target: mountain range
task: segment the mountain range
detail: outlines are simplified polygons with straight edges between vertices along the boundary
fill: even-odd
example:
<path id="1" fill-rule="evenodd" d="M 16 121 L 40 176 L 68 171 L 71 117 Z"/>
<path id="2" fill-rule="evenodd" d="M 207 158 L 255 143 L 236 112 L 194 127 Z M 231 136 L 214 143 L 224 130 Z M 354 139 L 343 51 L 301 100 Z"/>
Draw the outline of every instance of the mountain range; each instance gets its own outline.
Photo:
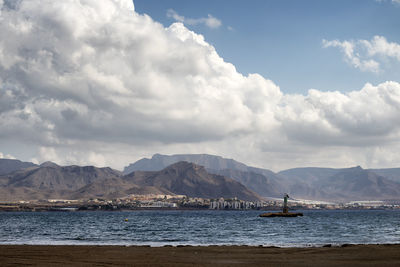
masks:
<path id="1" fill-rule="evenodd" d="M 140 186 L 153 186 L 158 188 L 162 188 L 179 195 L 197 196 L 205 198 L 214 198 L 221 197 L 230 198 L 237 197 L 243 200 L 260 200 L 259 196 L 245 187 L 245 186 L 235 180 L 221 175 L 211 174 L 202 166 L 184 161 L 180 161 L 169 166 L 159 171 L 148 172 L 136 171 L 124 176 L 124 179 Z"/>
<path id="2" fill-rule="evenodd" d="M 334 201 L 365 200 L 379 200 L 400 199 L 400 184 L 371 170 L 367 170 L 358 166 L 356 167 L 342 169 L 320 168 L 301 168 L 288 170 L 277 173 L 285 177 L 287 182 L 288 192 L 301 198 L 312 199 L 320 199 Z"/>
<path id="3" fill-rule="evenodd" d="M 143 158 L 129 165 L 122 172 L 109 168 L 99 168 L 91 166 L 60 166 L 51 162 L 47 162 L 40 165 L 16 160 L 0 159 L 0 200 L 16 200 L 60 198 L 65 199 L 100 198 L 110 198 L 121 197 L 131 194 L 175 194 L 206 198 L 235 197 L 246 200 L 256 200 L 262 197 L 275 197 L 279 198 L 285 193 L 296 199 L 319 200 L 337 202 L 342 202 L 362 200 L 400 200 L 400 168 L 384 169 L 364 169 L 359 166 L 350 168 L 335 169 L 331 168 L 297 168 L 281 171 L 276 173 L 270 170 L 248 166 L 240 162 L 218 156 L 203 154 L 166 155 L 156 154 L 151 158 Z"/>
<path id="4" fill-rule="evenodd" d="M 332 168 L 300 168 L 289 169 L 275 173 L 271 170 L 252 167 L 236 161 L 232 159 L 226 159 L 218 156 L 203 154 L 193 154 L 165 155 L 155 154 L 151 159 L 145 158 L 137 161 L 131 164 L 124 169 L 124 173 L 140 170 L 158 170 L 169 164 L 182 160 L 195 163 L 204 166 L 208 172 L 225 176 L 236 180 L 251 190 L 264 197 L 280 197 L 286 192 L 294 198 L 312 200 L 321 200 L 339 202 L 357 200 L 379 200 L 400 199 L 400 168 L 384 169 L 364 169 L 359 166 L 351 168 L 334 169 Z"/>
<path id="5" fill-rule="evenodd" d="M 124 176 L 122 172 L 109 168 L 99 168 L 91 166 L 59 166 L 55 163 L 47 162 L 37 166 L 24 166 L 20 169 L 0 176 L 0 201 L 7 201 L 49 199 L 77 199 L 104 198 L 108 199 L 122 197 L 132 194 L 153 194 L 186 195 L 190 197 L 215 198 L 223 197 L 228 198 L 237 197 L 244 200 L 260 200 L 259 196 L 235 180 L 219 175 L 208 173 L 204 167 L 188 162 L 177 162 L 159 171 L 137 171 Z"/>

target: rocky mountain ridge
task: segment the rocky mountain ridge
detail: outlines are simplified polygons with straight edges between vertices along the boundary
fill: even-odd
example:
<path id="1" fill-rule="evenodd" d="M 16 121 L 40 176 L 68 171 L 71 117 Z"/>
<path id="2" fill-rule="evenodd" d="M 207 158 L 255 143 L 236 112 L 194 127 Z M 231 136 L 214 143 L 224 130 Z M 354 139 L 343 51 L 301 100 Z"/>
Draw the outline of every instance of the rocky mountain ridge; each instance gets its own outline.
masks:
<path id="1" fill-rule="evenodd" d="M 400 199 L 400 168 L 384 169 L 365 169 L 358 167 L 337 169 L 329 168 L 297 168 L 286 170 L 276 173 L 266 169 L 252 167 L 231 159 L 227 159 L 217 156 L 203 154 L 193 155 L 175 155 L 169 156 L 157 154 L 150 159 L 143 159 L 131 164 L 125 169 L 125 173 L 108 168 L 98 168 L 91 166 L 82 167 L 78 166 L 60 166 L 51 162 L 44 163 L 39 166 L 32 163 L 23 163 L 19 161 L 0 159 L 3 173 L 0 177 L 0 199 L 15 199 L 19 197 L 34 199 L 43 198 L 64 198 L 119 197 L 125 194 L 182 194 L 203 197 L 235 196 L 244 198 L 273 197 L 281 197 L 283 193 L 289 193 L 293 198 L 302 199 L 341 202 L 363 200 L 383 200 Z M 184 178 L 176 168 L 179 164 L 172 168 L 166 174 L 161 171 L 177 163 L 182 159 L 195 164 L 191 167 L 196 176 L 189 172 Z M 9 162 L 11 167 L 6 167 Z M 202 165 L 205 167 L 193 167 Z"/>
<path id="2" fill-rule="evenodd" d="M 16 171 L 29 168 L 32 167 L 36 167 L 37 165 L 33 163 L 29 162 L 23 162 L 19 160 L 13 159 L 1 159 L 0 157 L 0 175 L 3 175 Z"/>
<path id="3" fill-rule="evenodd" d="M 189 162 L 179 162 L 167 167 L 160 171 L 150 172 L 138 172 L 123 176 L 122 172 L 107 167 L 101 168 L 90 166 L 59 166 L 54 163 L 48 162 L 38 166 L 22 169 L 0 176 L 0 201 L 51 199 L 68 199 L 111 198 L 123 197 L 132 194 L 179 194 L 191 197 L 216 198 L 223 197 L 227 198 L 236 197 L 246 200 L 258 200 L 259 196 L 236 181 L 222 176 L 208 173 L 204 167 Z"/>
<path id="4" fill-rule="evenodd" d="M 158 172 L 132 172 L 123 178 L 140 186 L 152 186 L 165 189 L 176 194 L 192 196 L 201 196 L 205 198 L 216 198 L 216 196 L 223 196 L 226 198 L 230 198 L 237 197 L 243 200 L 258 200 L 260 199 L 258 195 L 248 189 L 240 183 L 223 175 L 211 174 L 202 166 L 192 163 L 181 161 L 171 165 Z"/>
<path id="5" fill-rule="evenodd" d="M 165 155 L 155 154 L 152 158 L 148 159 L 145 158 L 131 164 L 125 168 L 124 172 L 135 170 L 148 169 L 157 170 L 165 165 L 181 159 L 205 166 L 208 172 L 223 175 L 231 178 L 241 183 L 261 196 L 266 197 L 281 197 L 283 193 L 288 193 L 292 196 L 299 199 L 320 200 L 338 202 L 360 200 L 377 200 L 400 199 L 400 169 L 363 169 L 359 167 L 337 169 L 329 168 L 298 168 L 290 169 L 275 173 L 270 170 L 248 166 L 234 160 L 206 154 L 193 154 Z"/>

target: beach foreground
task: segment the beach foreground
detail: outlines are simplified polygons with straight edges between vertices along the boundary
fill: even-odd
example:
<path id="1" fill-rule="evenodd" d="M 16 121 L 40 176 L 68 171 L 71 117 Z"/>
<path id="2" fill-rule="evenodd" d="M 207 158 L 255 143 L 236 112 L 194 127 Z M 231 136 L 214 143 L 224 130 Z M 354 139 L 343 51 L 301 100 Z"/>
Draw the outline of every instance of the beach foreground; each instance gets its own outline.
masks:
<path id="1" fill-rule="evenodd" d="M 258 247 L 244 246 L 209 246 L 205 247 L 187 246 L 179 247 L 113 246 L 68 246 L 28 245 L 0 245 L 0 266 L 18 266 L 22 265 L 41 266 L 125 266 L 129 265 L 140 266 L 240 266 L 248 265 L 259 266 L 368 266 L 400 266 L 400 245 L 351 245 L 343 247 L 297 248 Z"/>

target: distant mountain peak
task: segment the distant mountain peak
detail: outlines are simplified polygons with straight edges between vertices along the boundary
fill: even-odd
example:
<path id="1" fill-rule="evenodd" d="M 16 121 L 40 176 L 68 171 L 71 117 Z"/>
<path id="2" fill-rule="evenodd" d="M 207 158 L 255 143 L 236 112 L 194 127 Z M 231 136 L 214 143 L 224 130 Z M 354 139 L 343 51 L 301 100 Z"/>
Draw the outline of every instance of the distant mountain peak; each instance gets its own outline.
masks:
<path id="1" fill-rule="evenodd" d="M 47 161 L 45 162 L 41 164 L 40 163 L 40 167 L 61 167 L 55 163 L 50 161 Z"/>
<path id="2" fill-rule="evenodd" d="M 182 161 L 192 162 L 199 165 L 204 166 L 207 170 L 238 169 L 243 171 L 247 171 L 249 167 L 244 164 L 231 159 L 221 157 L 221 156 L 205 154 L 184 154 L 164 155 L 157 153 L 150 158 L 143 158 L 131 164 L 124 169 L 124 174 L 127 174 L 133 171 L 157 171 L 161 170 L 166 167 L 177 162 Z"/>
<path id="3" fill-rule="evenodd" d="M 38 166 L 36 164 L 29 162 L 23 162 L 19 160 L 13 159 L 0 159 L 0 175 L 8 174 L 13 172 L 16 171 L 25 169 Z"/>
<path id="4" fill-rule="evenodd" d="M 350 171 L 357 172 L 362 171 L 366 171 L 368 170 L 364 170 L 361 166 L 357 165 L 359 166 L 352 167 L 345 169 L 341 169 L 341 171 L 345 171 L 346 172 Z"/>
<path id="5" fill-rule="evenodd" d="M 172 164 L 163 169 L 165 170 L 172 169 L 176 169 L 182 171 L 187 171 L 202 172 L 206 172 L 206 171 L 205 167 L 191 162 L 183 161 L 179 161 L 179 162 Z"/>
<path id="6" fill-rule="evenodd" d="M 191 162 L 183 161 L 179 161 L 168 166 L 158 171 L 142 171 L 132 172 L 125 176 L 124 175 L 126 181 L 134 183 L 142 187 L 156 187 L 168 192 L 181 195 L 186 195 L 190 197 L 219 198 L 218 197 L 230 198 L 237 197 L 244 200 L 258 200 L 261 198 L 256 194 L 248 189 L 240 183 L 230 178 L 220 175 L 214 174 L 207 172 L 206 168 L 200 165 Z"/>

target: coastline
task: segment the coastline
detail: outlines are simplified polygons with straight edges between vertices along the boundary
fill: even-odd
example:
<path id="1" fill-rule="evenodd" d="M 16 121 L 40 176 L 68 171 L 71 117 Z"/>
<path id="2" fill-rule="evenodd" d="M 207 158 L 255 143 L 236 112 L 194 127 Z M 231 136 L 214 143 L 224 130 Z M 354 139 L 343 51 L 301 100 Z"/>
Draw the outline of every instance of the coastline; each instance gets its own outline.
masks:
<path id="1" fill-rule="evenodd" d="M 301 248 L 297 247 L 281 248 L 277 247 L 245 246 L 167 246 L 160 247 L 140 246 L 107 246 L 67 245 L 0 245 L 0 266 L 26 265 L 41 266 L 53 266 L 57 265 L 66 266 L 91 266 L 95 265 L 108 266 L 124 266 L 128 265 L 143 266 L 239 266 L 247 265 L 258 266 L 338 266 L 400 266 L 400 244 L 378 244 L 374 245 L 348 245 L 325 247 L 311 247 Z"/>
<path id="2" fill-rule="evenodd" d="M 172 247 L 176 248 L 187 247 L 237 247 L 260 248 L 269 248 L 292 249 L 298 249 L 339 248 L 361 246 L 400 246 L 400 242 L 394 243 L 292 243 L 288 244 L 266 243 L 262 244 L 254 243 L 251 244 L 247 243 L 195 243 L 189 242 L 185 243 L 177 242 L 107 242 L 103 243 L 99 242 L 89 242 L 73 240 L 68 241 L 64 240 L 60 241 L 52 241 L 45 240 L 41 241 L 0 242 L 0 246 L 39 246 L 43 247 L 46 246 L 53 247 L 51 246 L 63 247 L 61 246 L 70 247 L 138 247 L 155 248 Z"/>

